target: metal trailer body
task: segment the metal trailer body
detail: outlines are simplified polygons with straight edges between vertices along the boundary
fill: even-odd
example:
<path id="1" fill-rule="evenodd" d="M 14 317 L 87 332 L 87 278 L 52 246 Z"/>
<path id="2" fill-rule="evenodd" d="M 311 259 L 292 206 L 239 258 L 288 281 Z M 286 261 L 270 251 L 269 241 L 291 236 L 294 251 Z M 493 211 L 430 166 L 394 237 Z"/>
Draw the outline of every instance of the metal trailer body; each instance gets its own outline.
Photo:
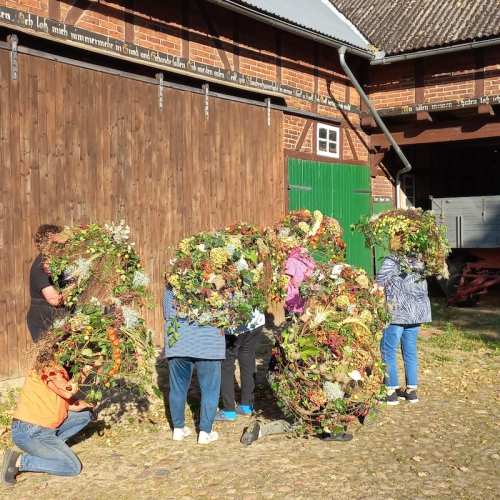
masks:
<path id="1" fill-rule="evenodd" d="M 440 283 L 448 298 L 450 305 L 472 305 L 476 303 L 480 295 L 486 293 L 489 286 L 500 284 L 500 195 L 496 196 L 485 196 L 446 198 L 432 198 L 432 208 L 436 214 L 437 223 L 444 225 L 448 228 L 447 237 L 452 253 L 449 263 L 450 278 L 446 281 Z"/>

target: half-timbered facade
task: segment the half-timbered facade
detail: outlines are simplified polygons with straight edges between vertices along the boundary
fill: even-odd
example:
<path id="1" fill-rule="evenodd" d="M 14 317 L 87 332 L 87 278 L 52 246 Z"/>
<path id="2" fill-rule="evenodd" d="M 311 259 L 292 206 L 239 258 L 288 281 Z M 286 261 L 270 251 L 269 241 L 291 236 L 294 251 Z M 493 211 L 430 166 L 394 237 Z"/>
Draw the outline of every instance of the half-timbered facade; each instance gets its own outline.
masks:
<path id="1" fill-rule="evenodd" d="M 187 235 L 242 219 L 265 225 L 283 216 L 288 209 L 304 207 L 318 209 L 338 219 L 344 227 L 349 262 L 372 271 L 372 258 L 360 235 L 352 235 L 348 226 L 362 215 L 394 205 L 401 160 L 341 66 L 337 49 L 346 47 L 348 65 L 414 168 L 400 177 L 402 203 L 426 206 L 429 195 L 472 190 L 497 189 L 500 179 L 494 167 L 498 131 L 497 102 L 500 106 L 500 58 L 494 31 L 484 34 L 485 46 L 473 45 L 451 55 L 430 52 L 406 60 L 403 56 L 436 47 L 450 47 L 476 39 L 477 33 L 465 31 L 461 39 L 443 37 L 403 46 L 381 35 L 383 23 L 372 14 L 376 6 L 379 17 L 392 15 L 380 1 L 320 0 L 283 2 L 268 0 L 173 0 L 158 2 L 151 0 L 0 0 L 0 149 L 3 211 L 0 220 L 0 273 L 4 286 L 0 296 L 0 380 L 22 375 L 25 367 L 18 351 L 29 342 L 24 320 L 29 301 L 27 276 L 34 253 L 33 236 L 41 223 L 73 224 L 79 222 L 126 220 L 152 277 L 155 293 L 161 294 L 163 272 L 170 256 L 166 248 Z M 158 345 L 162 342 L 161 307 L 147 316 L 148 325 L 156 331 Z M 403 9 L 399 18 L 390 21 L 402 31 L 411 24 Z M 469 160 L 485 170 L 471 181 Z"/>

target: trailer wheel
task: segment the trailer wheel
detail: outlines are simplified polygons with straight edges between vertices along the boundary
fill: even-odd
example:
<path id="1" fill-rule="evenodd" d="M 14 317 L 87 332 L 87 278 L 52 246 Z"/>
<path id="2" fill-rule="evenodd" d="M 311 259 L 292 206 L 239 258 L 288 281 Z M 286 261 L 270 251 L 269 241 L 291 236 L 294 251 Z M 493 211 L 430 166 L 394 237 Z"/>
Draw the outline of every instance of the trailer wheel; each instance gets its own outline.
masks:
<path id="1" fill-rule="evenodd" d="M 446 292 L 448 299 L 453 299 L 457 293 L 462 278 L 462 274 L 456 274 L 449 277 L 446 287 Z M 471 307 L 477 304 L 479 296 L 474 294 L 470 294 L 455 304 L 460 307 Z"/>

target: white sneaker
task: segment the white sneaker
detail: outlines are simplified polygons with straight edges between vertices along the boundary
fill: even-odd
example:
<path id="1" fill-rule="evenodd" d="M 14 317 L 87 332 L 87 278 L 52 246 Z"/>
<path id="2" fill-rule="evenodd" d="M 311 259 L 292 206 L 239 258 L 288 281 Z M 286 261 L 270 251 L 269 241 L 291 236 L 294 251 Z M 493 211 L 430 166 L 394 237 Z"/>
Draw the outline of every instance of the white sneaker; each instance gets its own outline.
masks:
<path id="1" fill-rule="evenodd" d="M 174 428 L 173 435 L 173 440 L 176 441 L 182 441 L 183 439 L 191 434 L 191 430 L 187 427 L 182 427 L 184 428 Z"/>
<path id="2" fill-rule="evenodd" d="M 216 431 L 212 431 L 209 433 L 203 432 L 205 431 L 200 431 L 198 439 L 198 444 L 208 444 L 217 440 L 219 437 L 218 433 Z"/>

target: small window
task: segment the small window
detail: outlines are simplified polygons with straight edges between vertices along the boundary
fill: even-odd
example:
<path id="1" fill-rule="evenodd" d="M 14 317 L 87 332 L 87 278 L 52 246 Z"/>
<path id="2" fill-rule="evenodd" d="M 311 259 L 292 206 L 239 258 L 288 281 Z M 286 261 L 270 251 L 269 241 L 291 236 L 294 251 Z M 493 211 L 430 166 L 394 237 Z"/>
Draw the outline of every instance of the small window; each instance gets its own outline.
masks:
<path id="1" fill-rule="evenodd" d="M 339 128 L 322 124 L 318 124 L 317 129 L 317 154 L 337 158 L 339 158 L 339 132 L 340 134 Z"/>
<path id="2" fill-rule="evenodd" d="M 406 198 L 406 208 L 413 207 L 415 206 L 415 175 L 405 175 L 403 179 L 403 191 Z"/>

